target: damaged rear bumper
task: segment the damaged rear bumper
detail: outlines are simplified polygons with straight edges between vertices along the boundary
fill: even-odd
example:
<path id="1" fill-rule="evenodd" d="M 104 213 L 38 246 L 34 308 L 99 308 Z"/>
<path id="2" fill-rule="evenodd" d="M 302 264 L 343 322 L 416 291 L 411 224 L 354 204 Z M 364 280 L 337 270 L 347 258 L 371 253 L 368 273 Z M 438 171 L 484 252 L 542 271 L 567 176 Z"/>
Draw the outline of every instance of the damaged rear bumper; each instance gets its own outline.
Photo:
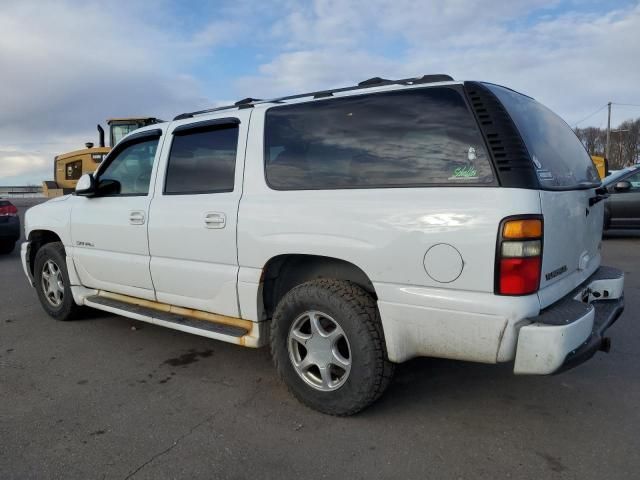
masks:
<path id="1" fill-rule="evenodd" d="M 617 320 L 624 308 L 624 273 L 620 270 L 609 267 L 600 267 L 586 282 L 567 296 L 544 310 L 537 316 L 528 320 L 532 322 L 519 330 L 514 367 L 514 374 L 552 374 L 572 368 L 588 360 L 599 350 L 608 351 L 609 341 L 604 335 L 605 331 Z"/>

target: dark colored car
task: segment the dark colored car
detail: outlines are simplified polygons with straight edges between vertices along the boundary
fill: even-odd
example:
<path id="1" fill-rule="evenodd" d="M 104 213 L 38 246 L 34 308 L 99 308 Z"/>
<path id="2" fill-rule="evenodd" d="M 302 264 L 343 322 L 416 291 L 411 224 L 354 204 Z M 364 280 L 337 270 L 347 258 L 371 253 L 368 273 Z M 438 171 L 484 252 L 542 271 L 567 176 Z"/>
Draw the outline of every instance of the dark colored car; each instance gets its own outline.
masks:
<path id="1" fill-rule="evenodd" d="M 605 178 L 602 183 L 607 189 L 610 195 L 605 204 L 604 223 L 604 229 L 631 229 L 640 228 L 640 165 L 636 165 L 616 172 Z"/>
<path id="2" fill-rule="evenodd" d="M 0 199 L 0 254 L 7 254 L 12 252 L 15 246 L 16 241 L 20 238 L 20 222 L 17 208 L 10 202 L 4 199 Z"/>

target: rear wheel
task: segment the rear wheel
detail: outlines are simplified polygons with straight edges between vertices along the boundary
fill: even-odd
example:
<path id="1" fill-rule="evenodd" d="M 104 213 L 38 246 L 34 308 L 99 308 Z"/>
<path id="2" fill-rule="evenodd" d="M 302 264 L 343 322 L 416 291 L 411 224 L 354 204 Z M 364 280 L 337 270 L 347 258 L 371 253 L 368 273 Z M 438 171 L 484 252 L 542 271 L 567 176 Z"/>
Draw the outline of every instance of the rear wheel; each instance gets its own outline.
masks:
<path id="1" fill-rule="evenodd" d="M 350 282 L 331 280 L 315 280 L 298 286 L 287 293 L 278 304 L 272 321 L 271 334 L 271 351 L 278 373 L 293 394 L 304 404 L 323 413 L 342 416 L 356 413 L 375 401 L 385 391 L 391 380 L 394 367 L 387 359 L 381 324 L 374 299 L 358 286 Z"/>
<path id="2" fill-rule="evenodd" d="M 9 254 L 14 250 L 16 241 L 12 240 L 0 240 L 0 254 Z"/>
<path id="3" fill-rule="evenodd" d="M 64 321 L 75 318 L 80 308 L 75 303 L 72 296 L 66 264 L 66 256 L 64 247 L 60 241 L 44 245 L 36 254 L 34 266 L 34 272 L 35 286 L 41 303 L 45 311 L 53 318 Z"/>

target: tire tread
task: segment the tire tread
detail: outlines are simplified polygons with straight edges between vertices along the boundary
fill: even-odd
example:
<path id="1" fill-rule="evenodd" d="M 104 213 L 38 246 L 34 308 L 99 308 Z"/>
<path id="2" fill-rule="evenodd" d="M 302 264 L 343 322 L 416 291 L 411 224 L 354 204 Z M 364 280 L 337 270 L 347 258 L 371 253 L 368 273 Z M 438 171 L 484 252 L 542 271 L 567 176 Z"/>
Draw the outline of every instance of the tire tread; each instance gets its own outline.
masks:
<path id="1" fill-rule="evenodd" d="M 277 339 L 282 337 L 281 329 L 282 323 L 277 321 L 282 305 L 291 299 L 300 296 L 310 298 L 319 293 L 328 297 L 337 297 L 347 304 L 356 313 L 358 320 L 356 334 L 373 338 L 375 351 L 374 360 L 374 365 L 366 364 L 373 372 L 375 382 L 372 388 L 367 388 L 363 384 L 354 396 L 353 403 L 347 408 L 342 408 L 331 404 L 323 405 L 321 412 L 336 416 L 348 416 L 357 413 L 378 399 L 384 392 L 392 381 L 395 365 L 388 360 L 380 318 L 375 300 L 364 290 L 358 285 L 349 281 L 330 279 L 319 279 L 304 283 L 295 287 L 285 295 L 276 309 L 270 335 L 271 353 L 275 366 L 281 377 L 283 365 L 280 364 L 276 350 Z M 287 385 L 290 392 L 304 404 L 305 400 L 293 389 Z"/>

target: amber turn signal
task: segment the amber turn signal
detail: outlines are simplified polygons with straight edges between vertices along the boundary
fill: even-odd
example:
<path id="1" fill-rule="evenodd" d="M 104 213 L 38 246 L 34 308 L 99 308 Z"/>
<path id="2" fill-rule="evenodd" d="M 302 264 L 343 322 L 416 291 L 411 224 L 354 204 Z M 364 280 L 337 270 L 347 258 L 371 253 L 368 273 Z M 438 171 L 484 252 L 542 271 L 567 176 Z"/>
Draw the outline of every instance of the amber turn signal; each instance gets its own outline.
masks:
<path id="1" fill-rule="evenodd" d="M 524 219 L 522 220 L 510 220 L 505 222 L 503 226 L 503 237 L 507 239 L 536 238 L 540 238 L 542 235 L 542 221 L 539 219 Z"/>

